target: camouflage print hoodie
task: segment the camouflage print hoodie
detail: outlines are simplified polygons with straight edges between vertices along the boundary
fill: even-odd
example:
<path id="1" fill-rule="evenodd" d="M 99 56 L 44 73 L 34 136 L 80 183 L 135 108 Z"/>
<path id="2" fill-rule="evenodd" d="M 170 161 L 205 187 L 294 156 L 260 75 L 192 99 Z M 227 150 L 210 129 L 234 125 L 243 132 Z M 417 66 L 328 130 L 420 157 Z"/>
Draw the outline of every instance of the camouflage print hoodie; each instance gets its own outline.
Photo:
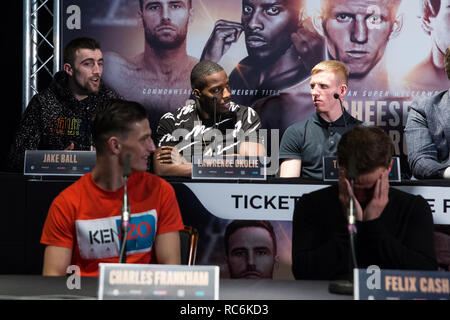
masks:
<path id="1" fill-rule="evenodd" d="M 89 150 L 92 144 L 90 131 L 92 123 L 91 119 L 99 106 L 109 99 L 120 98 L 115 92 L 109 89 L 102 84 L 98 93 L 90 95 L 79 102 L 72 93 L 67 84 L 67 74 L 63 71 L 56 73 L 53 80 L 48 88 L 41 92 L 33 96 L 28 105 L 19 124 L 9 156 L 9 170 L 18 172 L 23 170 L 23 163 L 25 150 L 62 150 L 68 147 L 73 141 L 75 150 Z"/>

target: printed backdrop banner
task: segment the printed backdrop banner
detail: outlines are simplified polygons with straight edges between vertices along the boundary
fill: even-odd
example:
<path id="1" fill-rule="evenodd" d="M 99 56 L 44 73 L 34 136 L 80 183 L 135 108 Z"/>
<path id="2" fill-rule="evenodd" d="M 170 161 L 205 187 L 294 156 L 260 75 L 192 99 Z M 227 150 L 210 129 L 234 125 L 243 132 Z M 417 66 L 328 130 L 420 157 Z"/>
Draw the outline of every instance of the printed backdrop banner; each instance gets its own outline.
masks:
<path id="1" fill-rule="evenodd" d="M 104 56 L 103 81 L 125 98 L 142 103 L 149 110 L 151 127 L 154 133 L 161 116 L 182 106 L 191 97 L 190 74 L 193 66 L 202 59 L 218 62 L 229 74 L 233 100 L 238 103 L 254 107 L 260 116 L 264 129 L 279 130 L 280 139 L 288 126 L 311 115 L 314 111 L 310 93 L 309 78 L 311 68 L 319 61 L 333 59 L 343 61 L 350 71 L 349 88 L 343 104 L 353 116 L 369 124 L 380 126 L 388 132 L 395 144 L 395 154 L 401 158 L 403 177 L 409 176 L 404 135 L 404 130 L 410 105 L 415 98 L 432 95 L 439 91 L 449 89 L 450 83 L 444 72 L 443 54 L 450 41 L 450 17 L 446 4 L 428 10 L 437 13 L 431 17 L 422 12 L 422 0 L 307 0 L 303 1 L 293 0 L 264 1 L 256 0 L 141 0 L 62 0 L 61 5 L 62 48 L 73 38 L 84 36 L 95 38 L 100 42 Z M 230 205 L 246 206 L 248 215 L 269 211 L 275 206 L 278 217 L 270 217 L 278 242 L 278 259 L 273 272 L 274 277 L 290 278 L 291 223 L 292 203 L 299 193 L 286 187 L 286 194 L 270 195 L 270 190 L 243 190 L 243 185 L 239 185 L 239 194 L 229 189 Z M 199 264 L 219 264 L 224 277 L 229 274 L 224 254 L 223 235 L 225 228 L 234 217 L 231 212 L 222 214 L 225 206 L 209 211 L 196 199 L 197 207 L 190 207 L 195 186 L 182 186 L 187 189 L 176 196 L 191 195 L 182 202 L 184 223 L 198 227 L 201 235 L 199 255 Z M 435 223 L 448 224 L 448 202 L 444 191 L 440 190 L 438 195 L 424 192 L 434 211 Z M 447 239 L 441 251 L 448 255 Z M 201 194 L 212 195 L 210 190 Z"/>
<path id="2" fill-rule="evenodd" d="M 235 214 L 243 211 L 230 208 L 218 211 L 218 215 L 207 209 L 212 201 L 217 201 L 218 197 L 214 197 L 212 191 L 216 192 L 225 184 L 217 184 L 201 183 L 208 191 L 211 196 L 208 202 L 197 193 L 204 193 L 206 189 L 196 188 L 192 184 L 178 183 L 173 185 L 182 215 L 184 224 L 195 227 L 199 231 L 196 265 L 218 265 L 220 269 L 220 278 L 234 278 L 253 277 L 292 280 L 291 262 L 292 238 L 292 220 L 281 221 L 273 215 L 259 214 L 260 220 L 256 215 L 252 217 Z M 246 223 L 258 226 L 264 224 L 273 230 L 272 234 L 266 229 L 258 227 L 254 228 L 244 225 Z M 237 224 L 234 228 L 238 230 L 231 232 L 233 224 Z M 226 238 L 227 231 L 233 235 Z"/>
<path id="3" fill-rule="evenodd" d="M 288 221 L 292 221 L 293 214 L 295 206 L 295 201 L 305 194 L 330 186 L 326 184 L 275 184 L 215 183 L 208 184 L 202 183 L 185 183 L 186 186 L 195 194 L 196 198 L 200 201 L 207 211 L 222 219 L 270 220 Z M 448 187 L 440 186 L 396 185 L 392 187 L 409 193 L 422 196 L 429 203 L 433 216 L 434 224 L 445 225 L 450 225 L 450 196 Z"/>
<path id="4" fill-rule="evenodd" d="M 181 211 L 184 223 L 196 228 L 199 233 L 199 240 L 196 264 L 207 265 L 220 265 L 221 277 L 225 278 L 230 277 L 230 270 L 242 270 L 237 266 L 245 266 L 259 276 L 268 275 L 275 279 L 294 279 L 291 271 L 292 229 L 292 217 L 296 200 L 304 194 L 330 186 L 326 184 L 280 184 L 246 183 L 193 183 L 188 182 L 173 184 Z M 432 210 L 435 227 L 434 237 L 437 257 L 441 270 L 449 270 L 450 266 L 450 198 L 446 187 L 426 186 L 399 186 L 392 187 L 414 194 L 421 194 L 428 202 Z M 242 220 L 254 223 L 265 221 L 273 227 L 274 241 L 271 240 L 270 232 L 259 229 L 261 233 L 257 233 L 255 228 L 246 229 L 242 234 L 238 234 L 233 238 L 226 238 L 227 229 L 232 230 L 232 224 L 243 225 Z M 251 266 L 244 262 L 252 247 L 268 249 L 259 251 L 259 259 L 249 260 L 255 263 Z M 276 245 L 276 254 L 271 255 L 270 247 Z M 244 268 L 241 273 L 235 271 L 235 276 L 248 271 Z M 235 245 L 239 250 L 231 250 Z M 232 251 L 237 256 L 231 257 Z M 226 249 L 226 243 L 230 246 Z"/>
<path id="5" fill-rule="evenodd" d="M 88 36 L 97 39 L 101 44 L 105 59 L 103 79 L 105 83 L 113 88 L 126 99 L 139 101 L 150 111 L 152 129 L 154 133 L 159 119 L 166 111 L 172 111 L 183 105 L 191 95 L 189 76 L 193 66 L 200 59 L 212 60 L 222 65 L 230 76 L 230 83 L 235 102 L 254 107 L 261 117 L 264 129 L 280 129 L 280 137 L 288 126 L 311 115 L 314 111 L 309 90 L 309 76 L 311 68 L 319 61 L 330 59 L 340 60 L 346 64 L 350 73 L 349 88 L 343 104 L 351 114 L 364 122 L 384 128 L 395 142 L 395 154 L 401 157 L 404 176 L 408 176 L 404 130 L 409 108 L 413 99 L 447 89 L 450 85 L 444 71 L 443 54 L 450 41 L 450 16 L 446 5 L 427 11 L 438 13 L 431 18 L 422 12 L 422 0 L 349 0 L 345 1 L 307 0 L 264 1 L 270 4 L 263 6 L 260 0 L 182 0 L 175 3 L 167 0 L 150 1 L 128 0 L 62 0 L 62 47 L 75 37 Z"/>

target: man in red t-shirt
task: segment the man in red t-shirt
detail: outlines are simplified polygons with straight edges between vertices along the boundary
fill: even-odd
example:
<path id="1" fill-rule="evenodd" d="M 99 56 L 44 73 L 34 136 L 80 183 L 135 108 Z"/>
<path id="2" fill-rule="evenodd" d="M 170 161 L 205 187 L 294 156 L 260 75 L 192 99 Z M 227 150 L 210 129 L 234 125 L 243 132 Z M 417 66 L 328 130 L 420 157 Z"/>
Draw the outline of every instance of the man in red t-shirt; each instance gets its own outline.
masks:
<path id="1" fill-rule="evenodd" d="M 144 108 L 138 103 L 120 100 L 114 100 L 98 112 L 95 118 L 92 132 L 97 154 L 95 168 L 59 194 L 54 200 L 49 210 L 40 242 L 47 245 L 44 255 L 43 275 L 64 276 L 69 265 L 79 265 L 82 276 L 98 276 L 98 263 L 103 262 L 119 262 L 121 215 L 124 189 L 123 171 L 126 156 L 130 155 L 130 165 L 131 173 L 127 185 L 130 213 L 129 229 L 126 241 L 127 254 L 126 259 L 128 263 L 147 263 L 180 264 L 180 245 L 178 231 L 184 227 L 174 191 L 170 184 L 158 177 L 146 172 L 148 158 L 155 149 L 147 114 Z"/>

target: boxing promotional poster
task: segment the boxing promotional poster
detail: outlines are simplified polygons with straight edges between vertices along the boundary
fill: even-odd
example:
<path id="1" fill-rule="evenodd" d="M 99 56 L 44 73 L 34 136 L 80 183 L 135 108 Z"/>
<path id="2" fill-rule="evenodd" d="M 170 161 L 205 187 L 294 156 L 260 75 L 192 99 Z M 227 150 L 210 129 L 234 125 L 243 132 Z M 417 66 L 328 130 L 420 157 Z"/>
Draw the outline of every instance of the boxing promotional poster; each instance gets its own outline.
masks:
<path id="1" fill-rule="evenodd" d="M 310 90 L 310 71 L 315 64 L 323 60 L 341 60 L 349 70 L 348 90 L 343 105 L 351 115 L 367 124 L 379 126 L 389 134 L 395 144 L 395 155 L 400 157 L 403 178 L 410 178 L 404 130 L 410 106 L 415 98 L 433 95 L 450 87 L 444 68 L 444 53 L 450 42 L 450 0 L 433 1 L 411 0 L 184 0 L 178 1 L 156 0 L 64 0 L 61 5 L 62 49 L 73 37 L 88 36 L 100 41 L 104 57 L 103 81 L 126 99 L 138 101 L 149 110 L 152 131 L 156 132 L 158 121 L 165 113 L 183 107 L 191 97 L 190 73 L 194 65 L 202 59 L 219 63 L 228 73 L 234 103 L 250 106 L 259 114 L 263 130 L 277 131 L 277 140 L 281 138 L 287 127 L 310 116 L 314 111 Z M 274 223 L 278 239 L 289 232 L 290 225 Z"/>

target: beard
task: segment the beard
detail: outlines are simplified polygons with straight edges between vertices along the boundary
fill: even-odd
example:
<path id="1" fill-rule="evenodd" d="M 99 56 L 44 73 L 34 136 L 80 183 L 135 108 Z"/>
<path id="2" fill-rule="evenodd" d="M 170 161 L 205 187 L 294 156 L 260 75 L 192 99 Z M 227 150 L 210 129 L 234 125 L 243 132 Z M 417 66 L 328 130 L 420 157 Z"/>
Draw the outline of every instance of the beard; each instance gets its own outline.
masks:
<path id="1" fill-rule="evenodd" d="M 90 83 L 90 79 L 88 79 L 84 81 L 80 81 L 80 79 L 76 76 L 73 77 L 73 82 L 75 86 L 78 93 L 83 94 L 89 95 L 92 94 L 98 94 L 100 90 L 100 86 L 101 80 L 99 82 L 98 84 L 94 84 Z M 100 79 L 102 78 L 99 76 Z"/>
<path id="2" fill-rule="evenodd" d="M 176 27 L 169 23 L 163 23 L 158 26 L 154 30 L 150 30 L 144 23 L 145 36 L 145 40 L 152 48 L 165 50 L 178 48 L 185 42 L 187 34 L 187 23 L 184 28 L 180 29 Z M 156 29 L 160 27 L 165 25 L 174 27 L 176 31 L 174 31 L 169 34 L 165 35 L 161 35 Z"/>

